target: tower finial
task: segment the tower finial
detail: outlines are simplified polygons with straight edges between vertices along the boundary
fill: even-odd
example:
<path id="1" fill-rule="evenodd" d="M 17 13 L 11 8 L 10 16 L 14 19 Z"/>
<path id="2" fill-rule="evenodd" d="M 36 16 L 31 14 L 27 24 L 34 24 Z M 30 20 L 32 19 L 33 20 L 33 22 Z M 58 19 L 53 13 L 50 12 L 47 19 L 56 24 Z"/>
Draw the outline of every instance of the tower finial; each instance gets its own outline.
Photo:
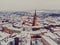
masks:
<path id="1" fill-rule="evenodd" d="M 35 17 L 36 15 L 36 9 L 35 11 Z"/>

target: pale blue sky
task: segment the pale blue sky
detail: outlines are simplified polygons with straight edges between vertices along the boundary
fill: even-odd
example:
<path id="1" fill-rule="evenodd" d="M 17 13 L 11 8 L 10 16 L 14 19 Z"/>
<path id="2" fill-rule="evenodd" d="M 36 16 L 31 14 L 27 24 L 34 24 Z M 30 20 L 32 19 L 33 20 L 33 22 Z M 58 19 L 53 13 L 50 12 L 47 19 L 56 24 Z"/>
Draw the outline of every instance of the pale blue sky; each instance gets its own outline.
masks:
<path id="1" fill-rule="evenodd" d="M 54 10 L 52 9 L 56 10 L 60 10 L 60 0 L 0 0 L 0 10 L 31 10 L 40 9 L 38 10 L 43 9 L 48 9 L 51 10 L 49 9 Z"/>

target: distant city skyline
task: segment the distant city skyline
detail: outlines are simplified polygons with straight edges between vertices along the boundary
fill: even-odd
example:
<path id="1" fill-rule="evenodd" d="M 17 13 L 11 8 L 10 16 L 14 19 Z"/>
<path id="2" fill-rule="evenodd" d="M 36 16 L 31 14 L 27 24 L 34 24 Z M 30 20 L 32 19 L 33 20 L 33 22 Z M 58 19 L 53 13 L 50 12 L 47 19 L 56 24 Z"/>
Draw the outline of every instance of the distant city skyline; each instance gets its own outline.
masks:
<path id="1" fill-rule="evenodd" d="M 22 10 L 20 11 L 27 10 L 38 10 L 43 9 L 47 10 L 45 9 L 50 10 L 60 10 L 60 0 L 0 0 L 0 11 L 6 11 L 4 10 L 8 11 L 12 11 L 11 10 L 15 11 L 19 11 Z"/>

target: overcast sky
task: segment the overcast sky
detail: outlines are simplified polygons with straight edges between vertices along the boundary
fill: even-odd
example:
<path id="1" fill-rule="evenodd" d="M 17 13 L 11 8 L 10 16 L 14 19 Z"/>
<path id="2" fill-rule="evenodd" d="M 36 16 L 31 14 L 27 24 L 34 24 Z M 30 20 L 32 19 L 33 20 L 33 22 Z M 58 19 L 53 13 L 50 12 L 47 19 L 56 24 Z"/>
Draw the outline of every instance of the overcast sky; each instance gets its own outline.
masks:
<path id="1" fill-rule="evenodd" d="M 60 10 L 60 0 L 0 0 L 0 10 L 20 10 L 18 11 L 23 10 L 35 10 L 36 9 L 37 10 L 43 9 L 47 9 L 51 10 L 49 9 L 54 10 Z"/>

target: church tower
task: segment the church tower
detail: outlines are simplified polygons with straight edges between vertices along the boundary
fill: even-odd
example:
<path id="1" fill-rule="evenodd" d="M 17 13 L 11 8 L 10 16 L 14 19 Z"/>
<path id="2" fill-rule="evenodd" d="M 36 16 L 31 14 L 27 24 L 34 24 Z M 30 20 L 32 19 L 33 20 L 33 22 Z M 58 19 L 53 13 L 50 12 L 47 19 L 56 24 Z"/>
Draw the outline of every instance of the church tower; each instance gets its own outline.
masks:
<path id="1" fill-rule="evenodd" d="M 37 20 L 36 9 L 35 12 L 33 19 L 33 23 L 32 26 L 37 26 Z"/>

